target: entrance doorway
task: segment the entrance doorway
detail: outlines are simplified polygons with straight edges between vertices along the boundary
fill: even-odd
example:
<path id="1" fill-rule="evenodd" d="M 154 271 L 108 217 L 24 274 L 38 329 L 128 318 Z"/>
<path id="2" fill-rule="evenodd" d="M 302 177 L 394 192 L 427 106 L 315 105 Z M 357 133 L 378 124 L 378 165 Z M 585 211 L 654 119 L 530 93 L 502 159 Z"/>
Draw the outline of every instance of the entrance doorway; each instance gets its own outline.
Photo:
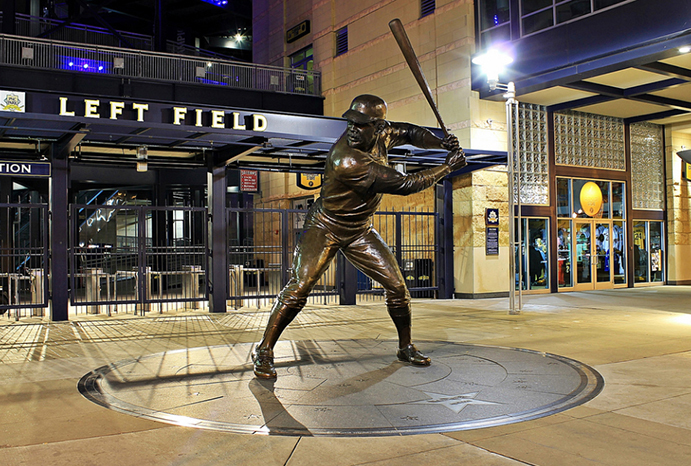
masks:
<path id="1" fill-rule="evenodd" d="M 588 290 L 613 288 L 614 284 L 612 269 L 612 221 L 599 219 L 579 219 L 574 222 L 575 226 L 574 245 L 576 264 L 575 290 Z"/>

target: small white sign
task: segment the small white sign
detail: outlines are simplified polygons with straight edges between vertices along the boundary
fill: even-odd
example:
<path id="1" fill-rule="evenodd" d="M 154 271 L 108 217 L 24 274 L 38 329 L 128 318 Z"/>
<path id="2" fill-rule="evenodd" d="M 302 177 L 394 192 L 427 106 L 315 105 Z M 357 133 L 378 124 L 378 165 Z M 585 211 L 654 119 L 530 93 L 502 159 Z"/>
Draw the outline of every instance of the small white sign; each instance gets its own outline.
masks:
<path id="1" fill-rule="evenodd" d="M 25 105 L 26 97 L 24 92 L 6 91 L 0 90 L 0 111 L 17 112 L 25 113 Z"/>

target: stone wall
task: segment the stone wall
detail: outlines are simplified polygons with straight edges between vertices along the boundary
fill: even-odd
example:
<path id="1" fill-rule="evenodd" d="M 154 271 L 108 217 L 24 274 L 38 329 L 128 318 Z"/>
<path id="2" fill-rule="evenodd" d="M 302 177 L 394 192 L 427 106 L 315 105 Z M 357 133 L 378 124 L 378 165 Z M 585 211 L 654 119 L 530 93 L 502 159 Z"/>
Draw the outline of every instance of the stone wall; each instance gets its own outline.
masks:
<path id="1" fill-rule="evenodd" d="M 691 223 L 689 214 L 691 207 L 691 182 L 683 177 L 683 161 L 676 155 L 684 146 L 687 150 L 691 148 L 691 134 L 684 132 L 675 132 L 668 128 L 665 132 L 665 138 L 667 146 L 665 151 L 666 155 L 667 217 L 666 226 L 667 230 L 668 264 L 668 284 L 691 284 Z"/>

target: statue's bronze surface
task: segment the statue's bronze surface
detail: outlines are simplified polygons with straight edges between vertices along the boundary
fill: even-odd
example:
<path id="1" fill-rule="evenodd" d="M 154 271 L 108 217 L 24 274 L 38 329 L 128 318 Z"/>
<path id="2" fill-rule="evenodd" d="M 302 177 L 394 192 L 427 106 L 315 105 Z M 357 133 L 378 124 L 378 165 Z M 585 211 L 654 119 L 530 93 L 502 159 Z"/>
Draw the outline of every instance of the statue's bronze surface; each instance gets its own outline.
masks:
<path id="1" fill-rule="evenodd" d="M 454 170 L 461 168 L 467 163 L 456 136 L 450 135 L 442 140 L 426 129 L 411 124 L 386 121 L 387 105 L 381 98 L 371 95 L 361 95 L 354 99 L 349 110 L 342 116 L 348 120 L 347 129 L 330 150 L 326 160 L 325 173 L 320 196 L 307 213 L 303 233 L 295 249 L 291 278 L 274 303 L 264 335 L 253 355 L 255 376 L 262 378 L 272 378 L 276 376 L 273 360 L 273 349 L 281 333 L 303 308 L 308 295 L 337 252 L 341 250 L 347 259 L 367 276 L 381 284 L 384 289 L 388 311 L 397 329 L 399 340 L 398 359 L 417 365 L 429 365 L 431 361 L 412 344 L 410 298 L 405 282 L 394 255 L 370 223 L 384 193 L 406 195 L 426 189 Z M 406 144 L 422 148 L 446 149 L 449 153 L 444 164 L 411 174 L 402 174 L 388 165 L 387 153 L 390 148 Z"/>

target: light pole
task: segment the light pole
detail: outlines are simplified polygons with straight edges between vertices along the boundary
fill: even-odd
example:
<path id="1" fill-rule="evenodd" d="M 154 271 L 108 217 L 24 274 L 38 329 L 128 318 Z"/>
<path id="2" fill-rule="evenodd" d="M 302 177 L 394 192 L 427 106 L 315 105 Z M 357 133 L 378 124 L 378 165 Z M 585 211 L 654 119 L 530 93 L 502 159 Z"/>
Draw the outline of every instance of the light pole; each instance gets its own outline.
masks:
<path id="1" fill-rule="evenodd" d="M 486 75 L 490 91 L 499 90 L 504 92 L 506 114 L 507 148 L 508 201 L 509 209 L 509 314 L 520 314 L 522 307 L 522 293 L 523 269 L 521 198 L 520 163 L 515 163 L 519 160 L 513 136 L 518 134 L 518 102 L 515 98 L 515 86 L 513 82 L 505 84 L 499 82 L 499 73 L 514 60 L 511 57 L 492 48 L 489 51 L 472 59 L 473 63 L 480 66 Z M 518 293 L 516 293 L 516 273 L 518 273 Z M 518 252 L 518 270 L 516 270 L 516 256 Z"/>

